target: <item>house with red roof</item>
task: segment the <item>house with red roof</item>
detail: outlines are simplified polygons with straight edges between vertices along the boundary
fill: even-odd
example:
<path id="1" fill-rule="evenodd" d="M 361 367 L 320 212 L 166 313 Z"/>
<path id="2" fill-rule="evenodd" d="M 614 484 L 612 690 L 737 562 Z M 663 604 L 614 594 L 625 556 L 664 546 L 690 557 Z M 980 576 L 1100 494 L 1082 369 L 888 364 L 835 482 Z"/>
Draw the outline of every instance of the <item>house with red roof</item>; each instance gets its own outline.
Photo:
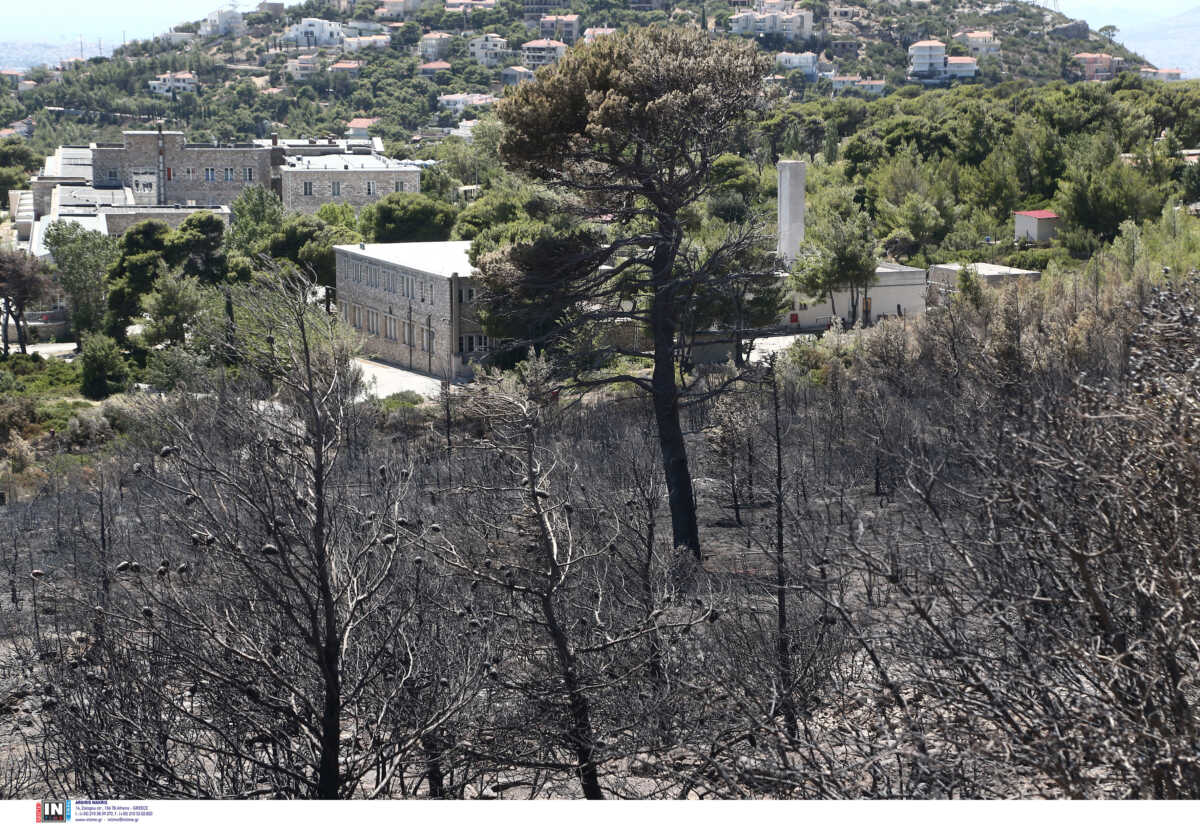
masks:
<path id="1" fill-rule="evenodd" d="M 1048 243 L 1056 236 L 1061 218 L 1055 212 L 1048 210 L 1014 211 L 1014 238 L 1016 242 L 1035 243 Z"/>
<path id="2" fill-rule="evenodd" d="M 355 139 L 367 139 L 369 129 L 378 123 L 379 118 L 356 117 L 347 122 L 346 127 L 346 133 L 348 138 Z"/>
<path id="3" fill-rule="evenodd" d="M 451 64 L 442 60 L 436 60 L 422 64 L 418 68 L 418 72 L 420 76 L 426 77 L 430 77 L 434 76 L 440 72 L 451 70 Z"/>

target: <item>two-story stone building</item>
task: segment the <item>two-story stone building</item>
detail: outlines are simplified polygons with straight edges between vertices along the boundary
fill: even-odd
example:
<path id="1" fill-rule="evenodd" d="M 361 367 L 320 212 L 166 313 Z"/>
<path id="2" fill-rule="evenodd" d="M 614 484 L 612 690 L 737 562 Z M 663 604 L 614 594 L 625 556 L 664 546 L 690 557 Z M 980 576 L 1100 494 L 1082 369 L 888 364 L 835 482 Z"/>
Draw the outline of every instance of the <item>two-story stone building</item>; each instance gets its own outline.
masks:
<path id="1" fill-rule="evenodd" d="M 256 184 L 270 186 L 272 147 L 246 143 L 221 145 L 213 143 L 187 143 L 183 131 L 125 131 L 122 143 L 95 143 L 91 145 L 93 185 L 97 188 L 128 188 L 132 190 L 136 204 L 227 205 L 247 186 Z"/>
<path id="2" fill-rule="evenodd" d="M 395 160 L 382 156 L 382 143 L 378 138 L 359 140 L 280 140 L 276 137 L 237 144 L 186 143 L 182 132 L 154 131 L 124 131 L 122 144 L 91 144 L 87 182 L 99 189 L 128 189 L 138 205 L 229 206 L 246 186 L 259 185 L 274 190 L 288 210 L 313 214 L 325 202 L 346 202 L 359 207 L 393 192 L 417 192 L 420 188 L 420 164 Z"/>
<path id="3" fill-rule="evenodd" d="M 479 326 L 475 309 L 474 270 L 468 259 L 470 241 L 335 245 L 337 299 L 342 320 L 362 335 L 365 353 L 407 368 L 450 379 L 472 374 L 472 363 L 488 350 L 488 341 Z"/>
<path id="4" fill-rule="evenodd" d="M 325 203 L 348 203 L 358 209 L 390 193 L 407 192 L 418 192 L 420 187 L 420 168 L 411 164 L 374 154 L 337 154 L 312 156 L 287 156 L 283 165 L 278 167 L 279 193 L 285 210 L 313 214 Z"/>

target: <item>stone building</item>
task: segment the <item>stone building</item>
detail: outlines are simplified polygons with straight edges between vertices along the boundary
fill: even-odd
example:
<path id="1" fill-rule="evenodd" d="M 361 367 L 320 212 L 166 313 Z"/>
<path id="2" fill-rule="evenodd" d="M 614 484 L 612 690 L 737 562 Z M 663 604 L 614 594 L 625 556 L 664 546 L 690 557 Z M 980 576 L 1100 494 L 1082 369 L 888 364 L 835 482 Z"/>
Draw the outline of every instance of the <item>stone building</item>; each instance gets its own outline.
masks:
<path id="1" fill-rule="evenodd" d="M 98 189 L 127 189 L 132 193 L 133 203 L 140 205 L 229 206 L 246 186 L 259 185 L 272 189 L 281 199 L 286 209 L 312 214 L 325 202 L 348 202 L 359 207 L 391 192 L 419 192 L 419 164 L 394 161 L 382 155 L 382 142 L 377 138 L 358 140 L 331 139 L 281 140 L 276 137 L 239 144 L 186 143 L 182 132 L 128 131 L 120 144 L 91 144 L 87 167 L 73 165 L 70 156 L 55 165 L 54 186 L 63 175 L 86 175 L 86 183 Z"/>
<path id="2" fill-rule="evenodd" d="M 388 194 L 399 192 L 418 192 L 420 188 L 420 167 L 382 156 L 369 154 L 335 154 L 309 157 L 288 156 L 278 169 L 279 191 L 285 210 L 313 214 L 325 203 L 348 203 L 358 209 Z"/>
<path id="3" fill-rule="evenodd" d="M 472 268 L 468 259 L 470 241 L 343 245 L 335 247 L 337 300 L 342 319 L 362 335 L 365 353 L 403 367 L 450 379 L 471 374 L 473 362 L 488 350 L 488 341 L 477 322 Z"/>
<path id="4" fill-rule="evenodd" d="M 130 188 L 137 204 L 228 205 L 245 186 L 257 184 L 269 186 L 271 177 L 271 147 L 247 143 L 223 145 L 211 143 L 187 143 L 182 131 L 125 131 L 122 143 L 96 143 L 91 145 L 92 165 L 92 185 L 98 188 Z"/>

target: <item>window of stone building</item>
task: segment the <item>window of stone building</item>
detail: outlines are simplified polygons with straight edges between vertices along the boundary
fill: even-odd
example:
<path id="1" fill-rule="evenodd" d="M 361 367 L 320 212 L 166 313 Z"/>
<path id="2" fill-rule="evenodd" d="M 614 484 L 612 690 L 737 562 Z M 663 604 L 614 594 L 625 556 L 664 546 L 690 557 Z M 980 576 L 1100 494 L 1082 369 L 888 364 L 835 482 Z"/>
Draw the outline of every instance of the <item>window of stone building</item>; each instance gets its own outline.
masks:
<path id="1" fill-rule="evenodd" d="M 224 169 L 224 178 L 225 182 L 231 182 L 235 180 L 234 173 L 234 169 L 228 167 Z"/>
<path id="2" fill-rule="evenodd" d="M 386 319 L 385 337 L 389 340 L 393 341 L 397 340 L 397 329 L 396 331 L 397 322 L 395 317 L 388 316 Z"/>
<path id="3" fill-rule="evenodd" d="M 335 197 L 339 197 L 341 194 L 341 183 L 336 181 L 331 183 L 331 196 Z"/>
<path id="4" fill-rule="evenodd" d="M 376 193 L 376 184 L 372 181 L 367 181 L 366 186 L 367 189 L 366 194 L 369 196 L 374 196 Z"/>
<path id="5" fill-rule="evenodd" d="M 313 196 L 313 186 L 312 182 L 303 182 L 303 196 Z"/>
<path id="6" fill-rule="evenodd" d="M 116 180 L 118 176 L 117 170 L 113 169 L 109 169 L 107 173 L 108 180 Z"/>
<path id="7" fill-rule="evenodd" d="M 395 181 L 395 187 L 394 191 L 399 193 L 404 191 L 403 183 L 399 181 Z"/>
<path id="8" fill-rule="evenodd" d="M 172 167 L 166 167 L 166 180 L 170 182 L 173 178 L 173 172 Z"/>
<path id="9" fill-rule="evenodd" d="M 194 176 L 194 169 L 190 167 L 185 169 L 185 179 L 190 181 Z"/>
<path id="10" fill-rule="evenodd" d="M 204 171 L 204 178 L 205 182 L 215 182 L 216 179 L 215 174 L 215 168 L 211 167 L 207 167 Z"/>
<path id="11" fill-rule="evenodd" d="M 352 326 L 357 329 L 362 328 L 362 307 L 358 305 L 354 305 L 352 309 L 353 318 L 352 322 Z"/>
<path id="12" fill-rule="evenodd" d="M 379 329 L 379 313 L 375 310 L 368 310 L 367 325 L 367 331 L 373 335 L 378 335 Z"/>
<path id="13" fill-rule="evenodd" d="M 254 182 L 254 169 L 251 167 L 246 167 L 244 171 L 244 178 L 246 182 Z"/>

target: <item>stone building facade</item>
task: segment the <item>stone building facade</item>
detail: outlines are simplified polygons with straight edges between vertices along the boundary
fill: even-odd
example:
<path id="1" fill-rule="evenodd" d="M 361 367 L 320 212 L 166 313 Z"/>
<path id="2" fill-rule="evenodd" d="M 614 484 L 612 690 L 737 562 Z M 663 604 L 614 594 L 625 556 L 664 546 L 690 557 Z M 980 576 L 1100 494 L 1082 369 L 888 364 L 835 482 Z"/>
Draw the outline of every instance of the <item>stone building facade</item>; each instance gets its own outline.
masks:
<path id="1" fill-rule="evenodd" d="M 326 202 L 347 202 L 358 208 L 393 192 L 418 192 L 420 188 L 420 166 L 384 157 L 380 140 L 259 140 L 251 143 L 224 145 L 185 142 L 183 132 L 124 131 L 122 143 L 90 145 L 90 166 L 80 165 L 87 173 L 86 182 L 98 189 L 126 189 L 131 193 L 132 203 L 143 206 L 229 206 L 243 189 L 256 184 L 271 189 L 281 198 L 285 209 L 311 214 Z"/>
<path id="2" fill-rule="evenodd" d="M 488 350 L 488 342 L 478 323 L 475 306 L 476 295 L 468 255 L 470 241 L 345 245 L 335 247 L 338 310 L 344 322 L 363 336 L 364 353 L 406 368 L 449 379 L 472 374 L 472 364 Z"/>
<path id="3" fill-rule="evenodd" d="M 123 133 L 123 143 L 92 144 L 93 185 L 97 188 L 127 187 L 132 190 L 135 202 L 140 205 L 228 205 L 248 185 L 270 186 L 272 147 L 250 144 L 214 145 L 210 143 L 187 143 L 182 132 L 128 131 Z"/>
<path id="4" fill-rule="evenodd" d="M 388 194 L 399 192 L 417 193 L 420 188 L 420 168 L 378 155 L 328 155 L 311 157 L 287 157 L 285 163 L 278 168 L 279 192 L 285 210 L 313 214 L 325 203 L 349 203 L 357 209 L 369 204 Z"/>

